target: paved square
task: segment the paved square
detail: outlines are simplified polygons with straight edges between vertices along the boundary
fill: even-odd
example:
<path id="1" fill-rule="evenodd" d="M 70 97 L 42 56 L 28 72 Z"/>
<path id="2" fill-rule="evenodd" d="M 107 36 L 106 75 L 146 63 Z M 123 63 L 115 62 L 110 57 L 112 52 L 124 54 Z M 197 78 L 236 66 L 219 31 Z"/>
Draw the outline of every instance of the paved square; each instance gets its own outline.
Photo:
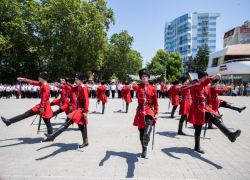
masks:
<path id="1" fill-rule="evenodd" d="M 218 129 L 210 130 L 206 131 L 206 139 L 201 141 L 201 147 L 205 152 L 204 156 L 193 151 L 194 143 L 194 129 L 190 123 L 187 128 L 182 129 L 188 136 L 181 136 L 177 134 L 178 123 L 180 118 L 177 108 L 175 119 L 170 119 L 170 110 L 168 110 L 168 99 L 159 99 L 159 118 L 157 122 L 156 127 L 154 150 L 152 150 L 150 142 L 146 159 L 140 158 L 141 146 L 139 139 L 139 133 L 136 127 L 132 126 L 138 100 L 134 98 L 130 105 L 128 114 L 122 110 L 122 99 L 108 99 L 106 106 L 105 114 L 101 115 L 101 104 L 96 108 L 96 100 L 90 98 L 90 107 L 88 131 L 89 146 L 78 150 L 77 145 L 83 142 L 79 131 L 73 131 L 78 126 L 71 127 L 59 136 L 53 142 L 41 143 L 46 131 L 46 125 L 42 123 L 40 135 L 35 134 L 37 133 L 38 116 L 33 126 L 29 126 L 35 117 L 35 116 L 6 127 L 2 120 L 0 123 L 0 179 L 37 179 L 104 179 L 108 180 L 129 178 L 143 180 L 150 179 L 224 179 L 228 180 L 233 179 L 250 179 L 250 97 L 233 97 L 221 96 L 220 98 L 240 107 L 247 106 L 247 109 L 241 113 L 220 107 L 220 113 L 223 114 L 223 118 L 225 125 L 233 131 L 241 129 L 242 133 L 235 143 L 231 143 Z M 36 104 L 41 101 L 37 99 L 0 99 L 0 115 L 9 118 L 25 112 Z M 54 130 L 58 128 L 65 120 L 65 113 L 61 113 L 56 120 L 51 119 Z M 59 109 L 57 106 L 53 106 L 53 110 Z"/>

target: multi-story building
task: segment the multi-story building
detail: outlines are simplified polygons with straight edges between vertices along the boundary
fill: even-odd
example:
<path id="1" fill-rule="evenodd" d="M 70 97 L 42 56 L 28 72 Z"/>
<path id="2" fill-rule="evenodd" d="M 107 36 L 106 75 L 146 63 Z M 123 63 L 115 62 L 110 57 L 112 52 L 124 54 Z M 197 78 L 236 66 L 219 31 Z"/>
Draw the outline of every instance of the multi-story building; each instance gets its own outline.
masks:
<path id="1" fill-rule="evenodd" d="M 236 45 L 232 45 L 218 51 L 211 53 L 209 57 L 207 72 L 210 76 L 217 74 L 221 74 L 222 75 L 221 80 L 228 83 L 234 82 L 235 83 L 246 83 L 250 82 L 250 44 L 238 44 Z"/>
<path id="2" fill-rule="evenodd" d="M 223 47 L 225 48 L 227 46 L 238 44 L 250 44 L 250 25 L 249 21 L 245 21 L 243 25 L 242 26 L 238 26 L 228 31 L 224 34 Z"/>
<path id="3" fill-rule="evenodd" d="M 209 46 L 210 52 L 214 52 L 216 49 L 216 19 L 221 15 L 218 13 L 198 13 L 197 12 L 190 14 L 186 14 L 177 18 L 170 22 L 166 22 L 165 29 L 164 48 L 166 52 L 180 52 L 182 56 L 184 64 L 188 60 L 189 56 L 195 57 L 200 47 L 203 48 L 205 47 L 205 43 Z"/>

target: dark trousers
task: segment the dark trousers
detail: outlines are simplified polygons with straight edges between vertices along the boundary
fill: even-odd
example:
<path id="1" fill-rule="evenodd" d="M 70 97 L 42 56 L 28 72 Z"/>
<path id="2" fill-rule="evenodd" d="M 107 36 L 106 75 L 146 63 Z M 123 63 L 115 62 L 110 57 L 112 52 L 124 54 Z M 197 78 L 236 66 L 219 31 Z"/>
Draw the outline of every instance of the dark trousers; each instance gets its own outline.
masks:
<path id="1" fill-rule="evenodd" d="M 92 90 L 92 98 L 96 98 L 96 90 Z"/>
<path id="2" fill-rule="evenodd" d="M 153 122 L 153 117 L 149 115 L 146 115 L 145 118 L 146 126 L 150 125 L 151 127 Z M 140 134 L 139 135 L 140 140 L 143 140 L 144 132 L 145 128 L 138 128 Z"/>
<path id="3" fill-rule="evenodd" d="M 91 98 L 92 92 L 92 90 L 89 90 L 89 98 Z"/>
<path id="4" fill-rule="evenodd" d="M 115 90 L 112 90 L 112 98 L 116 97 L 115 96 Z"/>
<path id="5" fill-rule="evenodd" d="M 134 96 L 134 92 L 135 91 L 131 90 L 130 91 L 131 98 L 135 97 Z"/>
<path id="6" fill-rule="evenodd" d="M 19 99 L 19 93 L 20 92 L 16 91 L 15 92 L 16 99 Z"/>
<path id="7" fill-rule="evenodd" d="M 160 90 L 157 90 L 157 97 L 160 98 Z"/>
<path id="8" fill-rule="evenodd" d="M 110 95 L 110 91 L 108 90 L 106 90 L 105 93 L 108 98 Z"/>
<path id="9" fill-rule="evenodd" d="M 205 118 L 209 120 L 210 122 L 216 126 L 219 126 L 217 125 L 222 123 L 221 122 L 219 118 L 215 115 L 209 112 L 205 112 Z M 201 133 L 202 125 L 194 125 L 195 131 L 195 136 L 200 136 Z"/>
<path id="10" fill-rule="evenodd" d="M 121 98 L 121 90 L 118 90 L 118 98 Z"/>

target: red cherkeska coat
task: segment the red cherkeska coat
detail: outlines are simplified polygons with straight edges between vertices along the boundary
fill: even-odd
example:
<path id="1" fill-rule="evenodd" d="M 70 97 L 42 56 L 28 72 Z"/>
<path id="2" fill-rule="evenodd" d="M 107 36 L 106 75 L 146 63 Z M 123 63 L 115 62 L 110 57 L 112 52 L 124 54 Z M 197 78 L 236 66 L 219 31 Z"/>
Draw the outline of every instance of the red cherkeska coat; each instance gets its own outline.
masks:
<path id="1" fill-rule="evenodd" d="M 60 107 L 62 110 L 68 113 L 70 113 L 74 111 L 76 107 L 76 94 L 73 90 L 73 89 L 71 88 L 75 86 L 63 85 L 65 86 L 60 86 L 60 89 L 67 90 L 68 94 L 69 98 L 70 97 L 68 102 L 67 104 L 65 103 Z"/>
<path id="2" fill-rule="evenodd" d="M 88 91 L 88 87 L 85 85 L 81 83 L 80 85 L 76 86 L 72 86 L 72 91 L 76 93 L 76 109 L 71 113 L 67 116 L 70 119 L 75 123 L 77 124 L 84 125 L 84 122 L 83 113 L 88 113 L 89 111 L 89 102 Z M 86 117 L 86 122 L 88 125 L 88 120 Z"/>
<path id="3" fill-rule="evenodd" d="M 181 86 L 179 85 L 173 85 L 169 90 L 168 95 L 170 99 L 171 97 L 171 100 L 172 106 L 176 106 L 179 105 L 179 97 L 178 93 L 180 90 Z"/>
<path id="4" fill-rule="evenodd" d="M 145 115 L 149 115 L 153 117 L 154 121 L 153 120 L 152 127 L 156 122 L 154 115 L 155 117 L 155 114 L 158 114 L 158 105 L 157 92 L 155 88 L 150 84 L 139 84 L 134 87 L 133 88 L 134 92 L 135 90 L 137 94 L 138 104 L 139 104 L 137 109 L 133 124 L 134 126 L 138 126 L 138 128 L 144 128 L 146 127 L 145 120 Z M 154 109 L 153 111 L 152 107 L 153 105 Z"/>
<path id="5" fill-rule="evenodd" d="M 167 87 L 166 84 L 162 83 L 161 86 L 161 92 L 165 93 L 167 91 Z"/>
<path id="6" fill-rule="evenodd" d="M 132 101 L 130 93 L 131 85 L 127 85 L 123 87 L 121 91 L 121 96 L 125 101 L 127 103 L 131 103 Z"/>
<path id="7" fill-rule="evenodd" d="M 211 101 L 210 87 L 209 89 L 208 84 L 213 80 L 212 78 L 208 78 L 202 82 L 193 84 L 193 86 L 189 88 L 191 88 L 192 103 L 187 121 L 192 124 L 197 125 L 202 125 L 209 122 L 208 120 L 205 120 L 205 112 L 209 112 L 217 116 L 218 117 L 220 117 L 219 113 L 218 115 L 212 108 Z"/>
<path id="8" fill-rule="evenodd" d="M 108 101 L 105 93 L 106 91 L 106 86 L 104 85 L 102 85 L 98 87 L 96 92 L 96 96 L 98 100 L 102 101 L 102 103 L 107 103 Z"/>
<path id="9" fill-rule="evenodd" d="M 182 86 L 180 91 L 182 96 L 182 99 L 180 103 L 179 114 L 180 115 L 188 115 L 190 110 L 191 104 L 191 98 L 190 89 L 182 89 L 188 86 Z"/>
<path id="10" fill-rule="evenodd" d="M 49 99 L 50 97 L 50 87 L 46 81 L 45 81 L 42 83 L 41 83 L 37 81 L 32 81 L 28 79 L 24 79 L 25 82 L 35 86 L 40 86 L 40 92 L 41 102 L 42 103 L 38 104 L 31 109 L 33 112 L 40 115 L 40 111 L 39 110 L 40 108 L 44 108 L 44 112 L 42 113 L 42 117 L 45 118 L 51 118 L 53 114 L 53 112 L 51 108 Z"/>
<path id="11" fill-rule="evenodd" d="M 218 111 L 220 102 L 227 102 L 219 99 L 218 98 L 218 94 L 220 94 L 225 92 L 229 89 L 226 87 L 222 89 L 218 89 L 218 88 L 214 86 L 210 86 L 210 89 L 212 101 L 212 109 L 216 112 Z"/>
<path id="12" fill-rule="evenodd" d="M 68 93 L 69 93 L 67 89 L 63 88 L 61 87 L 63 86 L 57 86 L 57 88 L 62 89 L 61 98 L 59 99 L 54 99 L 53 102 L 54 104 L 61 107 L 64 106 L 68 106 L 67 105 L 69 102 Z M 66 107 L 63 107 L 64 108 Z"/>

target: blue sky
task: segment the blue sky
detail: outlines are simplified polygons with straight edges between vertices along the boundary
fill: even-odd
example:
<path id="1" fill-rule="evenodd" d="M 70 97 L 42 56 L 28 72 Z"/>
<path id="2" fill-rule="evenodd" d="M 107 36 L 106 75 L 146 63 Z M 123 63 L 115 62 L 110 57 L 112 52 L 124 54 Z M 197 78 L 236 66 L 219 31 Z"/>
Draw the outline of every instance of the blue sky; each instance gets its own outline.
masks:
<path id="1" fill-rule="evenodd" d="M 109 37 L 115 33 L 119 33 L 123 30 L 127 30 L 129 34 L 134 37 L 134 40 L 132 49 L 140 52 L 143 58 L 143 66 L 145 66 L 147 61 L 150 61 L 155 54 L 160 49 L 164 49 L 164 32 L 165 22 L 174 20 L 176 18 L 187 13 L 191 13 L 195 12 L 202 13 L 220 13 L 221 15 L 217 19 L 217 25 L 216 49 L 218 50 L 223 48 L 223 37 L 225 32 L 235 27 L 243 24 L 245 20 L 250 20 L 250 0 L 105 0 L 108 2 L 107 6 L 113 9 L 115 14 L 115 25 L 111 26 L 108 32 Z"/>

